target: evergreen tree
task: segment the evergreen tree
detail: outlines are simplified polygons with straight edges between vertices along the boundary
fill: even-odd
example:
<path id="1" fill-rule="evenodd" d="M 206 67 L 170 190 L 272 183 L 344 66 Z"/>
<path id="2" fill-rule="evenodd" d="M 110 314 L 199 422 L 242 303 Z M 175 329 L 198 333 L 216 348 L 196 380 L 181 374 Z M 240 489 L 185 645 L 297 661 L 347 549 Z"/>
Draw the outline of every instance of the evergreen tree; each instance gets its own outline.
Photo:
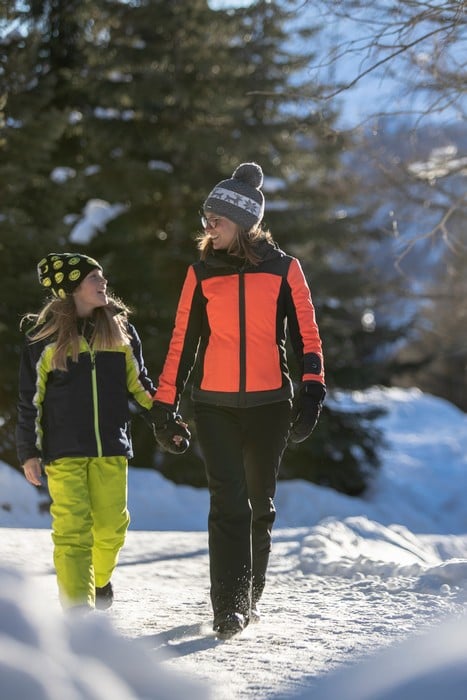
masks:
<path id="1" fill-rule="evenodd" d="M 0 177 L 7 194 L 1 205 L 0 238 L 9 262 L 0 320 L 4 338 L 1 382 L 9 389 L 1 398 L 0 414 L 5 418 L 2 457 L 12 463 L 16 367 L 21 339 L 17 326 L 19 315 L 39 305 L 41 297 L 33 267 L 43 254 L 55 249 L 85 251 L 101 260 L 114 290 L 135 308 L 134 320 L 142 337 L 149 371 L 156 380 L 168 346 L 177 301 L 187 265 L 196 258 L 195 237 L 199 230 L 198 210 L 212 186 L 245 160 L 258 160 L 266 174 L 267 223 L 281 247 L 302 259 L 311 285 L 323 335 L 329 388 L 361 388 L 382 379 L 382 367 L 376 360 L 376 349 L 386 334 L 383 323 L 371 334 L 362 322 L 362 313 L 379 295 L 364 258 L 366 232 L 358 217 L 338 214 L 352 198 L 352 181 L 343 170 L 342 155 L 351 145 L 333 131 L 334 113 L 319 111 L 313 97 L 316 89 L 307 76 L 311 30 L 296 28 L 292 3 L 260 1 L 236 10 L 213 10 L 205 0 L 132 3 L 114 1 L 72 2 L 11 3 L 23 32 L 7 41 L 4 64 L 8 98 L 4 149 Z M 350 493 L 359 493 L 365 484 L 367 464 L 376 464 L 376 437 L 370 429 L 369 417 L 344 414 L 330 404 L 315 437 L 286 456 L 283 475 L 325 482 Z M 201 485 L 206 482 L 196 443 L 182 460 L 158 452 L 146 426 L 135 420 L 133 429 L 138 464 L 153 465 L 176 481 Z M 85 239 L 77 237 L 76 221 L 92 199 L 120 205 L 120 214 Z M 183 408 L 187 414 L 188 389 Z"/>
<path id="2" fill-rule="evenodd" d="M 66 188 L 58 184 L 63 174 L 75 172 L 80 150 L 70 122 L 70 107 L 82 86 L 74 80 L 82 64 L 82 40 L 78 29 L 79 14 L 87 3 L 75 1 L 66 3 L 8 2 L 1 26 L 2 57 L 1 61 L 2 81 L 1 95 L 5 122 L 1 143 L 0 174 L 0 241 L 3 263 L 8 273 L 2 276 L 0 284 L 0 339 L 3 355 L 0 372 L 0 381 L 2 388 L 0 411 L 3 422 L 0 431 L 3 459 L 15 463 L 14 429 L 17 388 L 17 371 L 20 342 L 18 326 L 21 315 L 39 305 L 41 297 L 34 272 L 38 260 L 49 250 L 62 247 L 68 232 L 65 217 L 76 208 L 80 189 L 79 178 L 70 179 Z M 55 170 L 60 166 L 71 170 Z"/>
<path id="3" fill-rule="evenodd" d="M 464 380 L 467 370 L 467 341 L 465 300 L 467 289 L 466 276 L 467 256 L 463 241 L 463 219 L 459 218 L 451 226 L 458 229 L 459 235 L 454 234 L 449 238 L 450 247 L 444 249 L 444 253 L 440 258 L 438 275 L 428 289 L 428 295 L 420 309 L 416 331 L 412 334 L 411 341 L 400 351 L 401 361 L 406 363 L 407 371 L 400 380 L 400 384 L 411 386 L 416 385 L 425 391 L 449 401 L 462 410 L 467 412 L 467 400 Z"/>

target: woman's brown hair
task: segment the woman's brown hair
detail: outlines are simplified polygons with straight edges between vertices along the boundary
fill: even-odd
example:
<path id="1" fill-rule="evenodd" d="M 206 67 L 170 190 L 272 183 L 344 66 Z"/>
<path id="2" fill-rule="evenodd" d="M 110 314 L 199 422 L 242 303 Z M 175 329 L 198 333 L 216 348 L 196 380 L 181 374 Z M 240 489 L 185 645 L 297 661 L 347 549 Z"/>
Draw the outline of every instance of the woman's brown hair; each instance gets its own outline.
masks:
<path id="1" fill-rule="evenodd" d="M 246 260 L 249 264 L 256 265 L 262 260 L 255 250 L 257 243 L 262 240 L 266 240 L 272 243 L 273 239 L 271 233 L 259 224 L 251 229 L 247 230 L 237 227 L 237 233 L 227 251 L 230 254 Z M 207 231 L 203 231 L 197 238 L 197 246 L 200 251 L 200 259 L 204 261 L 213 249 L 211 237 Z"/>

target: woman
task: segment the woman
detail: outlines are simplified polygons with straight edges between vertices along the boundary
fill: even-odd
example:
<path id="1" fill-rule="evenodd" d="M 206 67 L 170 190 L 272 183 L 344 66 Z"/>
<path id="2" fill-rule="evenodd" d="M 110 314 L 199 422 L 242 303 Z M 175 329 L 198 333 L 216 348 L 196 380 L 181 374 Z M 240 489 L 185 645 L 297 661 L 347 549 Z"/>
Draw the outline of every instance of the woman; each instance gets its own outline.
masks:
<path id="1" fill-rule="evenodd" d="M 101 265 L 94 258 L 74 253 L 51 253 L 38 264 L 39 281 L 52 295 L 38 314 L 29 314 L 25 318 L 30 324 L 20 366 L 17 441 L 18 456 L 28 482 L 40 486 L 42 462 L 45 466 L 52 505 L 54 559 L 61 602 L 65 608 L 109 608 L 113 601 L 111 578 L 124 542 L 130 519 L 127 507 L 127 468 L 132 449 L 129 427 L 130 415 L 128 401 L 130 396 L 151 425 L 156 422 L 152 412 L 155 388 L 145 369 L 140 340 L 135 329 L 128 321 L 129 308 L 109 294 Z M 178 453 L 186 450 L 189 433 L 169 414 L 167 421 L 157 426 L 156 438 L 167 449 Z"/>
<path id="2" fill-rule="evenodd" d="M 192 395 L 197 433 L 205 464 L 210 495 L 209 533 L 211 596 L 216 634 L 224 638 L 240 632 L 250 621 L 259 617 L 257 604 L 264 589 L 275 513 L 273 500 L 278 472 L 292 422 L 291 439 L 300 442 L 310 434 L 318 418 L 325 393 L 322 348 L 309 289 L 298 261 L 281 251 L 261 224 L 264 211 L 262 167 L 254 163 L 244 163 L 237 168 L 232 177 L 217 184 L 204 203 L 202 221 L 204 232 L 198 241 L 202 259 L 189 267 L 179 302 L 173 334 L 156 394 L 156 402 L 162 411 L 176 411 L 185 385 L 194 365 Z M 301 373 L 300 400 L 292 417 L 291 405 L 293 390 L 287 367 L 285 345 L 287 324 Z"/>

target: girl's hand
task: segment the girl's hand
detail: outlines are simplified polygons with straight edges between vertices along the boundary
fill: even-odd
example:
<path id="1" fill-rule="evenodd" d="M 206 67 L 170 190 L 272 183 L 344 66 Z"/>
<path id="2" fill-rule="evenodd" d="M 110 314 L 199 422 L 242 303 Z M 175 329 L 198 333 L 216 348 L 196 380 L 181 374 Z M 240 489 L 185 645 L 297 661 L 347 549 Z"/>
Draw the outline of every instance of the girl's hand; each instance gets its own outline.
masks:
<path id="1" fill-rule="evenodd" d="M 40 458 L 34 457 L 29 459 L 23 464 L 23 468 L 25 475 L 26 479 L 32 484 L 36 486 L 42 486 L 41 474 L 42 472 L 41 467 L 41 463 Z"/>

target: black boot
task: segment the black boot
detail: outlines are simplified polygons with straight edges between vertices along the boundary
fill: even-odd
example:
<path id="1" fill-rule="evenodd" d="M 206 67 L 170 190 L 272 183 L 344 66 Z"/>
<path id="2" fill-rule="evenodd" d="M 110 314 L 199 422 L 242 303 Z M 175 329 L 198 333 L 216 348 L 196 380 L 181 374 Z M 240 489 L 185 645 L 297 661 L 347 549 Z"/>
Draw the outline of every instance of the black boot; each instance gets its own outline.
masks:
<path id="1" fill-rule="evenodd" d="M 110 580 L 104 587 L 95 587 L 95 604 L 97 609 L 104 610 L 110 608 L 113 602 L 114 597 L 113 592 L 113 588 Z"/>
<path id="2" fill-rule="evenodd" d="M 241 632 L 242 632 L 246 625 L 245 617 L 241 613 L 235 612 L 229 612 L 216 616 L 214 621 L 213 628 L 216 633 L 216 636 L 221 639 L 228 639 Z"/>

